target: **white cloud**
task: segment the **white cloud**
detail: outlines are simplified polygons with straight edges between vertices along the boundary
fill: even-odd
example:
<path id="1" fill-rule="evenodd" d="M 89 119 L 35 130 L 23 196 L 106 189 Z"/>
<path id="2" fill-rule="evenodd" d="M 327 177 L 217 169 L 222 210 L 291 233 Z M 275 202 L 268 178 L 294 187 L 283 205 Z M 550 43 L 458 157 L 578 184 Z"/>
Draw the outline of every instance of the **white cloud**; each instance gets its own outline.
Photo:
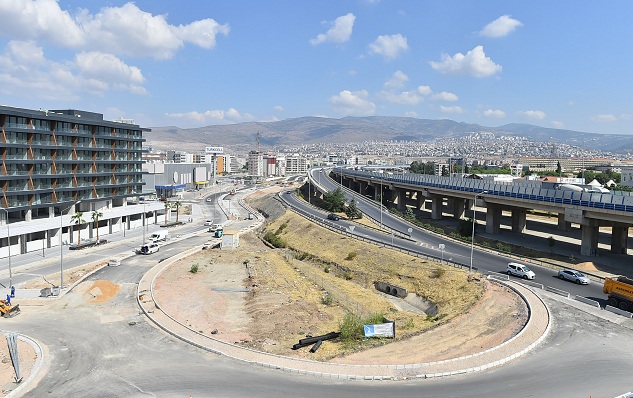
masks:
<path id="1" fill-rule="evenodd" d="M 545 119 L 546 115 L 545 112 L 536 110 L 529 110 L 520 112 L 518 112 L 522 115 L 530 119 L 537 120 L 541 120 Z"/>
<path id="2" fill-rule="evenodd" d="M 618 117 L 612 114 L 599 114 L 592 117 L 593 122 L 594 121 L 601 122 L 614 122 L 618 120 Z"/>
<path id="3" fill-rule="evenodd" d="M 444 113 L 463 113 L 463 109 L 459 106 L 440 106 L 440 110 Z"/>
<path id="4" fill-rule="evenodd" d="M 373 115 L 376 109 L 376 105 L 373 103 L 367 100 L 368 94 L 367 90 L 362 90 L 353 92 L 345 89 L 338 94 L 330 97 L 329 102 L 336 108 L 337 112 L 347 115 L 356 115 L 360 116 Z"/>
<path id="5" fill-rule="evenodd" d="M 31 42 L 12 41 L 7 44 L 4 53 L 0 54 L 0 91 L 7 94 L 28 96 L 32 98 L 55 100 L 78 100 L 81 93 L 86 93 L 99 96 L 110 90 L 127 91 L 137 94 L 146 94 L 146 90 L 142 85 L 145 80 L 139 68 L 128 65 L 113 55 L 93 52 L 78 54 L 74 61 L 62 63 L 51 61 L 45 57 L 43 49 Z"/>
<path id="6" fill-rule="evenodd" d="M 417 113 L 414 111 L 407 111 L 409 112 L 405 112 L 405 116 L 408 117 L 413 117 L 413 118 L 417 117 Z"/>
<path id="7" fill-rule="evenodd" d="M 326 33 L 317 35 L 317 37 L 309 41 L 313 45 L 317 45 L 325 42 L 342 43 L 348 41 L 350 38 L 353 30 L 353 26 L 356 18 L 352 12 L 345 15 L 338 17 L 333 23 L 331 28 Z"/>
<path id="8" fill-rule="evenodd" d="M 75 60 L 75 66 L 84 76 L 117 83 L 127 83 L 142 84 L 145 80 L 139 68 L 134 66 L 130 66 L 126 64 L 114 55 L 97 52 L 83 52 L 76 55 Z"/>
<path id="9" fill-rule="evenodd" d="M 230 108 L 227 110 L 209 110 L 202 112 L 193 111 L 184 113 L 166 113 L 166 116 L 174 118 L 192 120 L 201 123 L 206 123 L 219 122 L 230 123 L 253 119 L 252 115 L 248 114 L 240 114 L 240 112 L 234 108 Z"/>
<path id="10" fill-rule="evenodd" d="M 439 92 L 441 93 L 434 94 L 431 99 L 438 101 L 442 101 L 453 102 L 458 101 L 458 97 L 456 94 L 449 92 Z"/>
<path id="11" fill-rule="evenodd" d="M 383 85 L 384 90 L 380 94 L 381 97 L 390 102 L 399 104 L 410 105 L 415 105 L 423 101 L 423 97 L 430 95 L 432 91 L 429 86 L 420 86 L 412 91 L 403 91 L 397 92 L 397 89 L 401 89 L 409 79 L 407 75 L 401 71 L 397 70 Z"/>
<path id="12" fill-rule="evenodd" d="M 404 73 L 402 71 L 398 70 L 398 71 L 394 72 L 391 78 L 384 83 L 383 86 L 386 89 L 394 89 L 403 87 L 405 83 L 409 80 L 408 76 Z"/>
<path id="13" fill-rule="evenodd" d="M 504 111 L 500 110 L 487 109 L 487 110 L 483 112 L 483 115 L 487 117 L 501 119 L 505 117 L 506 115 Z"/>
<path id="14" fill-rule="evenodd" d="M 384 35 L 378 36 L 376 40 L 369 45 L 371 54 L 378 54 L 383 56 L 387 59 L 395 59 L 404 51 L 408 50 L 407 38 L 399 34 L 395 35 Z"/>
<path id="15" fill-rule="evenodd" d="M 432 68 L 444 74 L 458 75 L 463 74 L 471 75 L 479 78 L 493 75 L 501 71 L 502 67 L 496 64 L 488 57 L 484 54 L 483 46 L 477 46 L 466 54 L 458 53 L 452 57 L 447 54 L 442 54 L 442 62 L 437 62 L 431 61 L 430 64 Z"/>
<path id="16" fill-rule="evenodd" d="M 494 38 L 502 37 L 507 35 L 514 31 L 518 27 L 524 25 L 519 21 L 510 17 L 509 15 L 504 15 L 485 26 L 479 33 L 482 36 Z"/>
<path id="17" fill-rule="evenodd" d="M 284 111 L 284 107 L 280 105 L 276 105 L 278 106 L 274 106 L 273 109 L 277 111 Z"/>
<path id="18" fill-rule="evenodd" d="M 92 15 L 84 8 L 73 17 L 66 11 L 62 10 L 56 0 L 13 0 L 0 2 L 0 35 L 5 35 L 18 40 L 35 40 L 49 42 L 60 47 L 79 50 L 109 52 L 117 55 L 148 56 L 160 59 L 170 59 L 186 42 L 205 48 L 215 47 L 217 34 L 227 35 L 229 31 L 228 25 L 220 25 L 212 19 L 199 20 L 189 24 L 176 26 L 168 24 L 165 16 L 152 14 L 141 10 L 133 3 L 127 3 L 120 7 L 102 7 L 99 13 Z"/>
<path id="19" fill-rule="evenodd" d="M 557 128 L 564 128 L 564 123 L 561 121 L 552 121 L 551 123 L 552 127 Z"/>

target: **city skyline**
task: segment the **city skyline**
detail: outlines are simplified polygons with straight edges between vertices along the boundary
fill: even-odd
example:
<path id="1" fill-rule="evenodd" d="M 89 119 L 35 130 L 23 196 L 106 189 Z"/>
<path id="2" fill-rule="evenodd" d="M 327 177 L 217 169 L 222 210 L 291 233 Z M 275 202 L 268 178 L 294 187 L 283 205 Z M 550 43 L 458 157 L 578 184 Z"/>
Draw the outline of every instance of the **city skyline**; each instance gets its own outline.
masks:
<path id="1" fill-rule="evenodd" d="M 633 4 L 621 1 L 602 4 L 589 2 L 517 2 L 488 1 L 474 3 L 367 0 L 300 2 L 286 0 L 185 3 L 161 1 L 112 1 L 89 5 L 77 0 L 17 0 L 0 4 L 0 90 L 5 105 L 35 109 L 79 109 L 102 113 L 107 120 L 130 119 L 145 127 L 174 126 L 187 128 L 255 121 L 272 121 L 305 116 L 339 118 L 347 116 L 406 116 L 427 119 L 447 119 L 490 126 L 519 123 L 596 133 L 632 134 L 629 95 L 631 86 L 628 69 L 632 57 L 625 44 L 633 29 L 626 19 Z"/>

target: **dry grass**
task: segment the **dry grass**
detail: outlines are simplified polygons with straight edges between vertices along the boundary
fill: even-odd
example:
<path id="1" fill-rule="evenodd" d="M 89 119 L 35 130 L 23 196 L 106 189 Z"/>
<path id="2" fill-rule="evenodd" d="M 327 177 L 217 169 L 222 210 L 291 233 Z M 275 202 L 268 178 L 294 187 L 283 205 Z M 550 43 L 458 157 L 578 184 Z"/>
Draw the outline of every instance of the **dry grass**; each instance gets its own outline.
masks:
<path id="1" fill-rule="evenodd" d="M 420 259 L 401 253 L 339 235 L 312 223 L 292 213 L 287 213 L 267 226 L 266 231 L 276 232 L 281 224 L 287 224 L 280 235 L 296 253 L 308 253 L 302 256 L 312 257 L 311 261 L 303 261 L 308 270 L 295 268 L 318 284 L 320 279 L 336 286 L 337 290 L 347 295 L 351 302 L 360 302 L 364 313 L 379 312 L 396 321 L 396 325 L 400 328 L 398 335 L 402 337 L 411 336 L 436 325 L 436 319 L 449 320 L 465 312 L 480 299 L 484 291 L 484 282 L 476 278 L 469 279 L 467 273 L 435 262 Z M 415 314 L 398 311 L 382 296 L 375 291 L 373 285 L 374 281 L 383 281 L 400 286 L 436 304 L 439 309 L 438 316 L 432 320 Z M 346 260 L 350 252 L 358 253 L 354 258 Z M 331 268 L 329 274 L 323 271 L 325 267 Z M 345 276 L 351 276 L 351 280 L 346 280 Z M 339 351 L 346 351 L 342 347 L 338 347 Z"/>

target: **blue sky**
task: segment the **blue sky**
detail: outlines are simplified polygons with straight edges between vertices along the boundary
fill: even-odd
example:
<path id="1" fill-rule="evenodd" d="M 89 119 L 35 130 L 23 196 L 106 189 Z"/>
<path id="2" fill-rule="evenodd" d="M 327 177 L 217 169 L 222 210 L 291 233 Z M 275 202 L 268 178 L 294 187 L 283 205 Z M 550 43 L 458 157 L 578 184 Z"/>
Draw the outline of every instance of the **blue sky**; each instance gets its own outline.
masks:
<path id="1" fill-rule="evenodd" d="M 449 119 L 491 126 L 520 123 L 601 133 L 633 134 L 633 50 L 633 1 L 538 0 L 530 1 L 317 0 L 138 1 L 0 0 L 0 104 L 35 109 L 73 108 L 102 113 L 108 121 L 124 117 L 146 127 L 168 126 L 193 127 L 249 121 L 271 121 L 304 116 L 408 116 L 429 119 Z"/>

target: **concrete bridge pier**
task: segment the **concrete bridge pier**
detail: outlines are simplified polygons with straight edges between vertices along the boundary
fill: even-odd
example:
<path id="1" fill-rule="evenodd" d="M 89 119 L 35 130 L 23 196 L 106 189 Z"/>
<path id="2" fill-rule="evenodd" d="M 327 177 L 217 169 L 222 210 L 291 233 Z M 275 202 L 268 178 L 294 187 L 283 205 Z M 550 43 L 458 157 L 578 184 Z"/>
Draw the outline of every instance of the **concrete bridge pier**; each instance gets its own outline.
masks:
<path id="1" fill-rule="evenodd" d="M 448 204 L 453 214 L 453 218 L 460 219 L 464 216 L 466 204 L 466 199 L 458 198 L 453 197 L 453 198 L 449 197 L 448 200 Z"/>
<path id="2" fill-rule="evenodd" d="M 629 225 L 625 225 L 613 223 L 615 224 L 612 226 L 611 243 L 611 252 L 619 254 L 627 254 L 628 244 L 628 235 Z"/>
<path id="3" fill-rule="evenodd" d="M 393 192 L 395 197 L 396 205 L 397 210 L 404 213 L 406 210 L 406 193 L 407 193 L 406 189 L 402 188 L 396 188 Z"/>
<path id="4" fill-rule="evenodd" d="M 443 200 L 444 199 L 442 195 L 431 195 L 432 210 L 432 214 L 431 218 L 434 220 L 442 220 Z"/>
<path id="5" fill-rule="evenodd" d="M 581 225 L 581 254 L 583 255 L 592 256 L 597 254 L 599 231 L 599 224 L 597 220 L 588 219 L 584 219 Z"/>
<path id="6" fill-rule="evenodd" d="M 500 224 L 502 213 L 502 206 L 498 204 L 486 203 L 486 233 L 497 234 L 500 232 Z"/>
<path id="7" fill-rule="evenodd" d="M 558 213 L 558 226 L 557 228 L 559 231 L 563 231 L 567 232 L 571 231 L 571 222 L 566 221 L 565 218 L 565 213 Z"/>
<path id="8" fill-rule="evenodd" d="M 526 217 L 527 209 L 523 208 L 515 208 L 517 207 L 511 209 L 512 215 L 512 231 L 517 233 L 521 233 L 525 230 L 526 224 Z"/>

